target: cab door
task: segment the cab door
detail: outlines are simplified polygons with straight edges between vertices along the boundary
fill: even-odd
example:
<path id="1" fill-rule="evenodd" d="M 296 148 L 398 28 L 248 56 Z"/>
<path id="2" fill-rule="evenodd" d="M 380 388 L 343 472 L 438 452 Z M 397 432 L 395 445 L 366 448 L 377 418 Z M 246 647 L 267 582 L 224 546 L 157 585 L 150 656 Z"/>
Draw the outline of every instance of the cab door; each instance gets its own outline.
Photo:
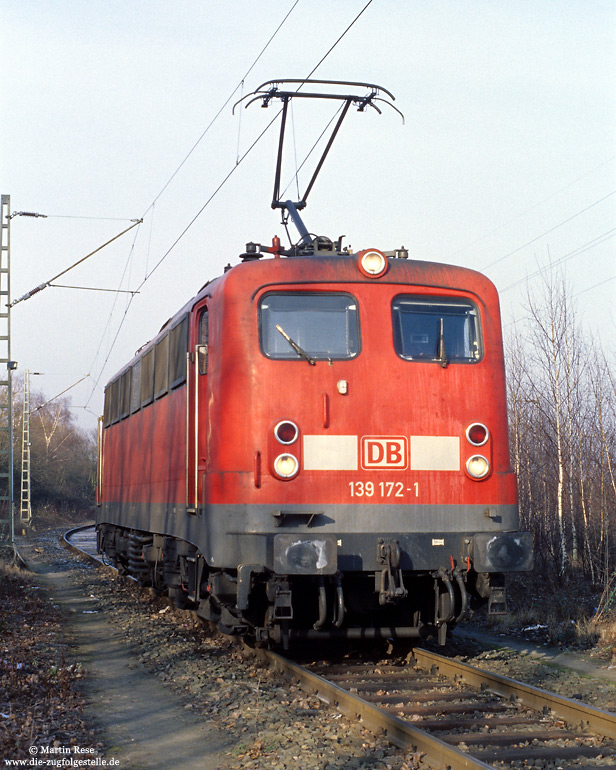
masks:
<path id="1" fill-rule="evenodd" d="M 203 304 L 195 310 L 196 320 L 192 345 L 187 357 L 187 373 L 186 450 L 187 465 L 186 470 L 186 508 L 188 513 L 196 514 L 203 501 L 203 485 L 200 481 L 204 475 L 207 461 L 206 437 L 207 433 L 207 412 L 206 408 L 209 334 L 209 313 L 207 304 Z"/>

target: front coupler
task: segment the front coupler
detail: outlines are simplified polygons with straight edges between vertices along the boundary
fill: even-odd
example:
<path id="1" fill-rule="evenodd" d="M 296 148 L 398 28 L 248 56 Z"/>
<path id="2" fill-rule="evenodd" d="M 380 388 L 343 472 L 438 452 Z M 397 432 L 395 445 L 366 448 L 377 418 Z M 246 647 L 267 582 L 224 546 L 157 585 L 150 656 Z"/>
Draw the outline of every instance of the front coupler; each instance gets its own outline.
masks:
<path id="1" fill-rule="evenodd" d="M 379 604 L 382 606 L 395 603 L 407 597 L 408 592 L 404 585 L 402 573 L 400 566 L 401 555 L 399 543 L 395 540 L 387 542 L 380 540 L 377 544 L 377 562 L 381 569 L 376 575 L 378 582 L 377 588 L 379 595 Z"/>

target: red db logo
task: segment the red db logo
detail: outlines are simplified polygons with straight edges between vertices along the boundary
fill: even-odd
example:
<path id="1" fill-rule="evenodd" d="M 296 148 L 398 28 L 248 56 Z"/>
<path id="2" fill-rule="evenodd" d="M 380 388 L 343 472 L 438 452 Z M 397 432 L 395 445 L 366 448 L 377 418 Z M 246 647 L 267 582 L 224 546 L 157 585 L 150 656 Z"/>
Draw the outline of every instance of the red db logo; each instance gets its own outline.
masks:
<path id="1" fill-rule="evenodd" d="M 406 437 L 363 436 L 361 440 L 361 447 L 362 469 L 406 469 L 408 462 L 408 443 Z"/>

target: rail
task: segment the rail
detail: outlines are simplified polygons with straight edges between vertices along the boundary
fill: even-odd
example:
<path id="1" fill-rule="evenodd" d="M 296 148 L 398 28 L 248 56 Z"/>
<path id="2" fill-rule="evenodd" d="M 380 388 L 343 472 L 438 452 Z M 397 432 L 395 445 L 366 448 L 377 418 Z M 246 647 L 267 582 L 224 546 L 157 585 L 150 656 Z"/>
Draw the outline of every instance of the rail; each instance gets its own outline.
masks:
<path id="1" fill-rule="evenodd" d="M 424 761 L 434 768 L 457 770 L 472 768 L 492 768 L 494 763 L 532 763 L 538 759 L 560 760 L 554 767 L 564 768 L 588 757 L 616 756 L 616 744 L 610 742 L 616 735 L 616 715 L 600 709 L 506 677 L 491 673 L 423 649 L 413 648 L 413 660 L 406 667 L 353 665 L 325 666 L 320 674 L 269 650 L 256 650 L 257 655 L 268 664 L 349 717 L 360 719 L 369 729 L 386 734 L 390 741 L 401 748 L 424 753 Z M 409 720 L 421 719 L 421 728 Z M 421 679 L 416 676 L 417 669 L 422 669 Z M 450 687 L 442 686 L 446 677 Z"/>
<path id="2" fill-rule="evenodd" d="M 71 529 L 63 533 L 60 537 L 60 543 L 66 548 L 93 563 L 98 567 L 103 568 L 110 569 L 116 572 L 115 568 L 105 563 L 101 557 L 97 554 L 97 545 L 95 525 L 83 525 Z"/>

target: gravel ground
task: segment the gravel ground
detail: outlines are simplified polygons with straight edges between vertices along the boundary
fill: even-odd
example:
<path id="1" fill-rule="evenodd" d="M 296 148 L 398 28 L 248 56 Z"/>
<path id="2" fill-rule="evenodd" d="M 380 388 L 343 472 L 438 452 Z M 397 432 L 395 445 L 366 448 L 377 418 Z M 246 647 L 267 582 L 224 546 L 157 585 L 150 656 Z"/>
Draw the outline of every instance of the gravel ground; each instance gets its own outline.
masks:
<path id="1" fill-rule="evenodd" d="M 411 753 L 405 753 L 334 711 L 314 697 L 308 696 L 296 686 L 288 684 L 278 675 L 238 650 L 233 640 L 211 631 L 189 614 L 173 609 L 162 599 L 126 580 L 98 570 L 87 562 L 78 560 L 58 544 L 58 530 L 31 537 L 25 554 L 32 553 L 58 570 L 69 570 L 70 578 L 92 601 L 92 611 L 103 612 L 136 652 L 129 666 L 143 669 L 179 694 L 184 701 L 184 708 L 210 721 L 232 739 L 234 747 L 221 769 L 283 770 L 300 767 L 304 770 L 351 770 L 355 768 L 380 768 L 384 770 L 414 770 L 418 758 Z M 88 670 L 81 668 L 81 686 L 87 699 Z M 113 744 L 113 736 L 107 736 L 107 744 Z"/>
<path id="2" fill-rule="evenodd" d="M 553 692 L 569 698 L 576 699 L 605 710 L 616 712 L 616 678 L 613 674 L 613 669 L 598 654 L 596 650 L 572 653 L 570 657 L 575 657 L 574 663 L 586 669 L 582 675 L 559 663 L 546 661 L 544 653 L 540 647 L 530 653 L 522 653 L 506 646 L 507 640 L 500 639 L 496 642 L 503 646 L 496 649 L 477 642 L 453 638 L 448 649 L 448 654 L 470 664 Z M 481 636 L 481 631 L 475 631 L 477 636 Z"/>
<path id="3" fill-rule="evenodd" d="M 142 669 L 179 694 L 186 709 L 210 722 L 231 737 L 234 747 L 221 769 L 281 770 L 300 766 L 305 770 L 336 770 L 358 768 L 410 770 L 419 766 L 417 756 L 400 751 L 294 686 L 282 681 L 279 676 L 238 650 L 233 641 L 209 630 L 189 614 L 172 609 L 161 599 L 125 580 L 100 571 L 88 563 L 77 560 L 57 544 L 58 532 L 47 532 L 31 538 L 28 549 L 38 548 L 38 557 L 64 571 L 70 567 L 70 578 L 91 598 L 93 610 L 104 613 L 136 651 L 129 667 Z M 505 648 L 494 650 L 470 640 L 454 640 L 450 652 L 462 660 L 616 712 L 616 683 L 601 679 L 582 677 L 570 670 L 548 665 L 541 659 Z M 86 669 L 80 681 L 87 695 L 88 673 Z"/>

